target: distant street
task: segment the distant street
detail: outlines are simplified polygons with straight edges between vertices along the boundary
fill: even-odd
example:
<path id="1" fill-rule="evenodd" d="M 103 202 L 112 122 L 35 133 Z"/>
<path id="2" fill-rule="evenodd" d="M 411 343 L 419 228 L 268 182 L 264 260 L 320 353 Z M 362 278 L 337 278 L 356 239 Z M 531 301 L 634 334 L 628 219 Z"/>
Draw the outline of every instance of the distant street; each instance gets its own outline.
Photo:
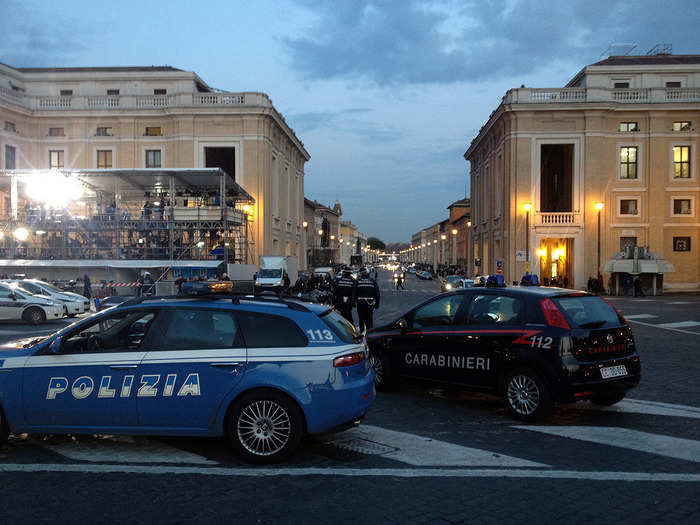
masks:
<path id="1" fill-rule="evenodd" d="M 614 408 L 604 409 L 585 403 L 558 407 L 552 419 L 532 426 L 507 417 L 500 398 L 448 388 L 408 384 L 390 393 L 380 393 L 360 427 L 343 433 L 308 438 L 291 462 L 271 467 L 254 467 L 238 462 L 221 439 L 76 436 L 16 436 L 0 452 L 0 482 L 3 496 L 0 523 L 142 522 L 341 523 L 387 522 L 392 523 L 582 523 L 696 523 L 700 507 L 700 403 L 698 350 L 700 339 L 700 296 L 679 294 L 650 298 L 612 298 L 612 302 L 631 321 L 643 366 L 642 384 Z M 439 283 L 407 276 L 406 291 L 394 291 L 390 272 L 379 271 L 382 299 L 374 324 L 389 322 L 439 291 Z M 36 328 L 6 323 L 0 327 L 1 340 L 47 332 L 49 325 Z M 113 506 L 114 494 L 119 494 L 121 505 Z"/>

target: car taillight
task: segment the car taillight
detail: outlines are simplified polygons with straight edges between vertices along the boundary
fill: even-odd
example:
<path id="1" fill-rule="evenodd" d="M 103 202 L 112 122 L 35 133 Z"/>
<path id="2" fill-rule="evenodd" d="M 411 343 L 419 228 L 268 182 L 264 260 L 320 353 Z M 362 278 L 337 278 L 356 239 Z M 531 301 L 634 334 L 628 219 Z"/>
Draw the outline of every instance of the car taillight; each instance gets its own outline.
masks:
<path id="1" fill-rule="evenodd" d="M 617 308 L 608 301 L 602 297 L 599 297 L 607 304 L 616 312 L 621 322 L 628 325 L 628 323 L 624 316 L 617 310 Z"/>
<path id="2" fill-rule="evenodd" d="M 365 352 L 357 352 L 350 354 L 340 356 L 334 359 L 333 363 L 334 367 L 345 367 L 355 365 L 360 363 L 365 360 L 366 357 Z"/>
<path id="3" fill-rule="evenodd" d="M 545 320 L 548 326 L 557 327 L 567 330 L 569 330 L 570 326 L 557 306 L 551 299 L 545 298 L 540 303 L 541 309 L 545 318 Z"/>

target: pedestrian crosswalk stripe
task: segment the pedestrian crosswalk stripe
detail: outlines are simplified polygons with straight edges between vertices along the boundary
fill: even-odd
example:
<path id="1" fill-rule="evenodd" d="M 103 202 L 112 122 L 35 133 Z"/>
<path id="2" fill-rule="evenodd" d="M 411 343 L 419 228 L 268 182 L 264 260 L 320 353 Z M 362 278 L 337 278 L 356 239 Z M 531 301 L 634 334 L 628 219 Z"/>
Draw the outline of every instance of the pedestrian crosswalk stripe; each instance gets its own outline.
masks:
<path id="1" fill-rule="evenodd" d="M 700 441 L 643 432 L 621 427 L 558 426 L 516 425 L 515 428 L 552 435 L 611 446 L 693 462 L 700 463 Z"/>
<path id="2" fill-rule="evenodd" d="M 694 321 L 681 321 L 679 322 L 664 323 L 656 325 L 656 326 L 664 328 L 685 328 L 700 325 L 700 322 Z"/>
<path id="3" fill-rule="evenodd" d="M 209 467 L 161 465 L 128 465 L 56 464 L 0 463 L 0 472 L 65 472 L 83 474 L 88 473 L 107 474 L 124 473 L 150 475 L 194 475 L 236 477 L 319 476 L 417 478 L 490 478 L 535 479 L 562 479 L 602 481 L 653 482 L 679 482 L 696 483 L 700 482 L 700 474 L 689 473 L 625 472 L 559 470 L 501 469 L 418 468 L 373 468 L 277 467 L 259 468 L 251 467 Z"/>
<path id="4" fill-rule="evenodd" d="M 643 321 L 635 320 L 630 320 L 630 322 L 650 327 L 655 328 L 661 328 L 681 333 L 693 335 L 699 335 L 698 332 L 691 331 L 675 328 L 668 326 L 663 326 L 660 324 L 656 324 L 648 323 Z"/>
<path id="5" fill-rule="evenodd" d="M 124 463 L 166 463 L 212 465 L 218 463 L 201 456 L 154 440 L 139 438 L 130 441 L 105 439 L 92 439 L 83 441 L 79 440 L 55 444 L 47 444 L 43 446 L 69 459 L 96 463 L 101 462 Z"/>
<path id="6" fill-rule="evenodd" d="M 326 443 L 350 450 L 379 455 L 391 459 L 415 466 L 451 466 L 455 467 L 474 466 L 529 467 L 546 467 L 547 465 L 485 450 L 462 446 L 408 433 L 390 430 L 370 425 L 363 425 L 342 433 L 326 441 Z M 363 441 L 367 446 L 363 447 Z"/>
<path id="7" fill-rule="evenodd" d="M 658 317 L 658 316 L 650 314 L 638 314 L 628 315 L 624 314 L 625 318 L 629 320 L 632 319 L 647 319 L 654 318 Z"/>
<path id="8" fill-rule="evenodd" d="M 577 403 L 571 407 L 577 409 L 593 410 L 614 412 L 631 413 L 676 417 L 682 417 L 694 419 L 700 419 L 700 408 L 691 406 L 648 401 L 628 398 L 608 407 L 596 405 L 588 402 Z"/>
<path id="9" fill-rule="evenodd" d="M 677 305 L 692 304 L 691 302 L 687 301 L 677 301 L 673 302 L 669 302 L 665 304 L 672 305 Z"/>

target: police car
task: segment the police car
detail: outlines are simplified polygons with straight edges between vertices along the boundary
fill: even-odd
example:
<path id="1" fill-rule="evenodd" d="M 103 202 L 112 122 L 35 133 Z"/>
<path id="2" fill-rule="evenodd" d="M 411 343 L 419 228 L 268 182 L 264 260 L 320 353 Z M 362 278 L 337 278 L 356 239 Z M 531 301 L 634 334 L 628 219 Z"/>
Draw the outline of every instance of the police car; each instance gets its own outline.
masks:
<path id="1" fill-rule="evenodd" d="M 72 317 L 90 310 L 90 301 L 85 297 L 76 293 L 64 291 L 48 283 L 34 279 L 18 279 L 10 282 L 19 287 L 30 294 L 49 297 L 57 303 L 63 305 L 63 312 L 66 317 Z"/>
<path id="2" fill-rule="evenodd" d="M 205 295 L 177 298 L 150 297 L 132 300 L 78 322 L 50 336 L 22 340 L 0 347 L 0 433 L 41 433 L 206 436 L 226 436 L 242 459 L 255 463 L 279 462 L 294 453 L 303 435 L 347 428 L 362 417 L 374 398 L 374 373 L 367 361 L 367 348 L 352 326 L 330 307 L 274 297 L 211 295 L 215 287 L 230 291 L 230 283 L 214 283 Z"/>
<path id="3" fill-rule="evenodd" d="M 508 410 L 517 418 L 530 421 L 546 417 L 552 410 L 554 402 L 571 402 L 584 399 L 603 405 L 611 405 L 623 399 L 627 390 L 637 386 L 640 379 L 640 363 L 631 329 L 621 314 L 600 297 L 588 293 L 562 289 L 521 286 L 472 288 L 439 295 L 423 303 L 392 323 L 369 331 L 366 336 L 370 351 L 370 360 L 376 372 L 376 384 L 379 389 L 391 387 L 399 376 L 459 385 L 472 389 L 488 391 L 502 395 Z"/>
<path id="4" fill-rule="evenodd" d="M 58 319 L 62 317 L 64 313 L 63 305 L 49 298 L 42 296 L 36 296 L 9 284 L 0 283 L 0 320 L 23 321 L 33 325 L 37 325 L 49 320 Z"/>

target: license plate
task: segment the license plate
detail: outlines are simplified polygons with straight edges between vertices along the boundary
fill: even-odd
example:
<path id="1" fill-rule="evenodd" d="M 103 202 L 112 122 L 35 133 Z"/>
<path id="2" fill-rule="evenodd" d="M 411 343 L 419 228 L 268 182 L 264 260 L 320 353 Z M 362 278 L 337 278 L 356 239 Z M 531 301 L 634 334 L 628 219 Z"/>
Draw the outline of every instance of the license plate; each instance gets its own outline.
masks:
<path id="1" fill-rule="evenodd" d="M 623 376 L 627 375 L 626 365 L 615 366 L 602 368 L 600 370 L 602 378 L 605 379 Z"/>

